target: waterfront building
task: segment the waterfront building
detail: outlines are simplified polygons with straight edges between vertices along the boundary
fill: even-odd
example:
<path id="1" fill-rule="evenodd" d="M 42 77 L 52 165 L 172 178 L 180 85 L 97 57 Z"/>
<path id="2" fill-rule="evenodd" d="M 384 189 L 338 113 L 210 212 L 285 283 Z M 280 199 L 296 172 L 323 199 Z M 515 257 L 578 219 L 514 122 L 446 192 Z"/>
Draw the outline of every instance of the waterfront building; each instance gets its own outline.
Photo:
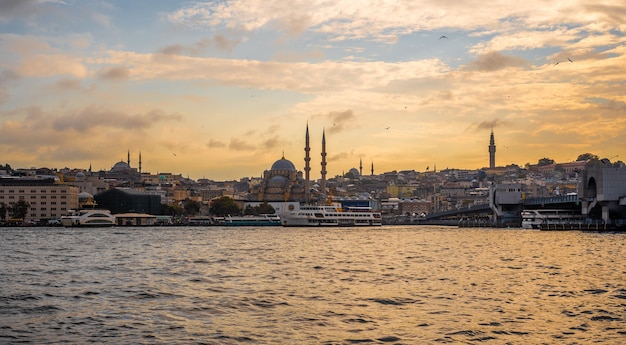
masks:
<path id="1" fill-rule="evenodd" d="M 113 188 L 93 196 L 98 206 L 98 207 L 110 210 L 112 214 L 136 212 L 157 215 L 161 213 L 161 197 L 158 195 L 141 192 L 134 190 Z"/>
<path id="2" fill-rule="evenodd" d="M 34 222 L 45 219 L 56 219 L 79 206 L 79 188 L 68 184 L 63 184 L 54 178 L 0 178 L 0 202 L 8 206 L 14 205 L 21 200 L 28 202 L 30 204 L 30 208 L 24 221 Z"/>

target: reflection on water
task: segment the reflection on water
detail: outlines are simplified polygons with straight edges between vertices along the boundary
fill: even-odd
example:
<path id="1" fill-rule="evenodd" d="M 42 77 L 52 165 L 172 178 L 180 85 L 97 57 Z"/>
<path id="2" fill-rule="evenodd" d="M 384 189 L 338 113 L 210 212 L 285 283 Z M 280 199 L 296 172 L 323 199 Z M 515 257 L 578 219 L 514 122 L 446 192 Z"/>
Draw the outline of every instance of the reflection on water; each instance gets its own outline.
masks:
<path id="1" fill-rule="evenodd" d="M 482 344 L 542 344 L 623 343 L 626 339 L 626 253 L 623 234 L 483 229 L 461 229 L 450 227 L 399 226 L 363 229 L 253 228 L 116 228 L 83 230 L 56 228 L 0 229 L 0 343 L 70 343 L 287 344 Z"/>

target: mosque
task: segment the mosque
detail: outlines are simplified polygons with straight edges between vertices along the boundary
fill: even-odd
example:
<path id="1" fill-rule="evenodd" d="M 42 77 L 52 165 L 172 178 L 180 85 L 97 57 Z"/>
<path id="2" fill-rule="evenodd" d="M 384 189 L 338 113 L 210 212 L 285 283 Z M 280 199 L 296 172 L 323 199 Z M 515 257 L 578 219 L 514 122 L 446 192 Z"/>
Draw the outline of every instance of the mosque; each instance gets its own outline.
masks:
<path id="1" fill-rule="evenodd" d="M 307 123 L 305 139 L 305 163 L 304 174 L 296 169 L 294 164 L 283 156 L 282 158 L 273 163 L 269 170 L 264 171 L 262 181 L 251 189 L 247 199 L 252 202 L 311 202 L 310 163 L 310 149 L 308 124 Z M 323 132 L 322 139 L 322 151 L 320 191 L 322 198 L 326 193 L 326 151 L 325 132 Z"/>

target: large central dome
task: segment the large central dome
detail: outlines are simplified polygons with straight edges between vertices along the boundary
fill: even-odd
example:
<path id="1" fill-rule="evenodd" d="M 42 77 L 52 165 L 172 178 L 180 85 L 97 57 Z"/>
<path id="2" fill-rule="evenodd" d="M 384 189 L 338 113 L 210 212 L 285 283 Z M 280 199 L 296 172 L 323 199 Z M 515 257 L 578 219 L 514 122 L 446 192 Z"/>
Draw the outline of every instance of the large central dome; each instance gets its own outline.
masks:
<path id="1" fill-rule="evenodd" d="M 273 163 L 272 167 L 271 168 L 272 171 L 283 170 L 292 171 L 296 171 L 294 164 L 290 161 L 282 157 L 282 158 Z"/>

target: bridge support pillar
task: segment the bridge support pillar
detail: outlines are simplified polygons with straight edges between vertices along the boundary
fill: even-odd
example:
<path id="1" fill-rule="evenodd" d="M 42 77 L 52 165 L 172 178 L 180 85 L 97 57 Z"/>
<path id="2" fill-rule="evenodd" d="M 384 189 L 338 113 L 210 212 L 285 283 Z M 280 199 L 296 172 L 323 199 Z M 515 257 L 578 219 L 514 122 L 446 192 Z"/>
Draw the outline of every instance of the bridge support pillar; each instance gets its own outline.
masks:
<path id="1" fill-rule="evenodd" d="M 605 224 L 609 223 L 610 222 L 609 213 L 609 209 L 608 205 L 602 205 L 602 219 Z"/>

